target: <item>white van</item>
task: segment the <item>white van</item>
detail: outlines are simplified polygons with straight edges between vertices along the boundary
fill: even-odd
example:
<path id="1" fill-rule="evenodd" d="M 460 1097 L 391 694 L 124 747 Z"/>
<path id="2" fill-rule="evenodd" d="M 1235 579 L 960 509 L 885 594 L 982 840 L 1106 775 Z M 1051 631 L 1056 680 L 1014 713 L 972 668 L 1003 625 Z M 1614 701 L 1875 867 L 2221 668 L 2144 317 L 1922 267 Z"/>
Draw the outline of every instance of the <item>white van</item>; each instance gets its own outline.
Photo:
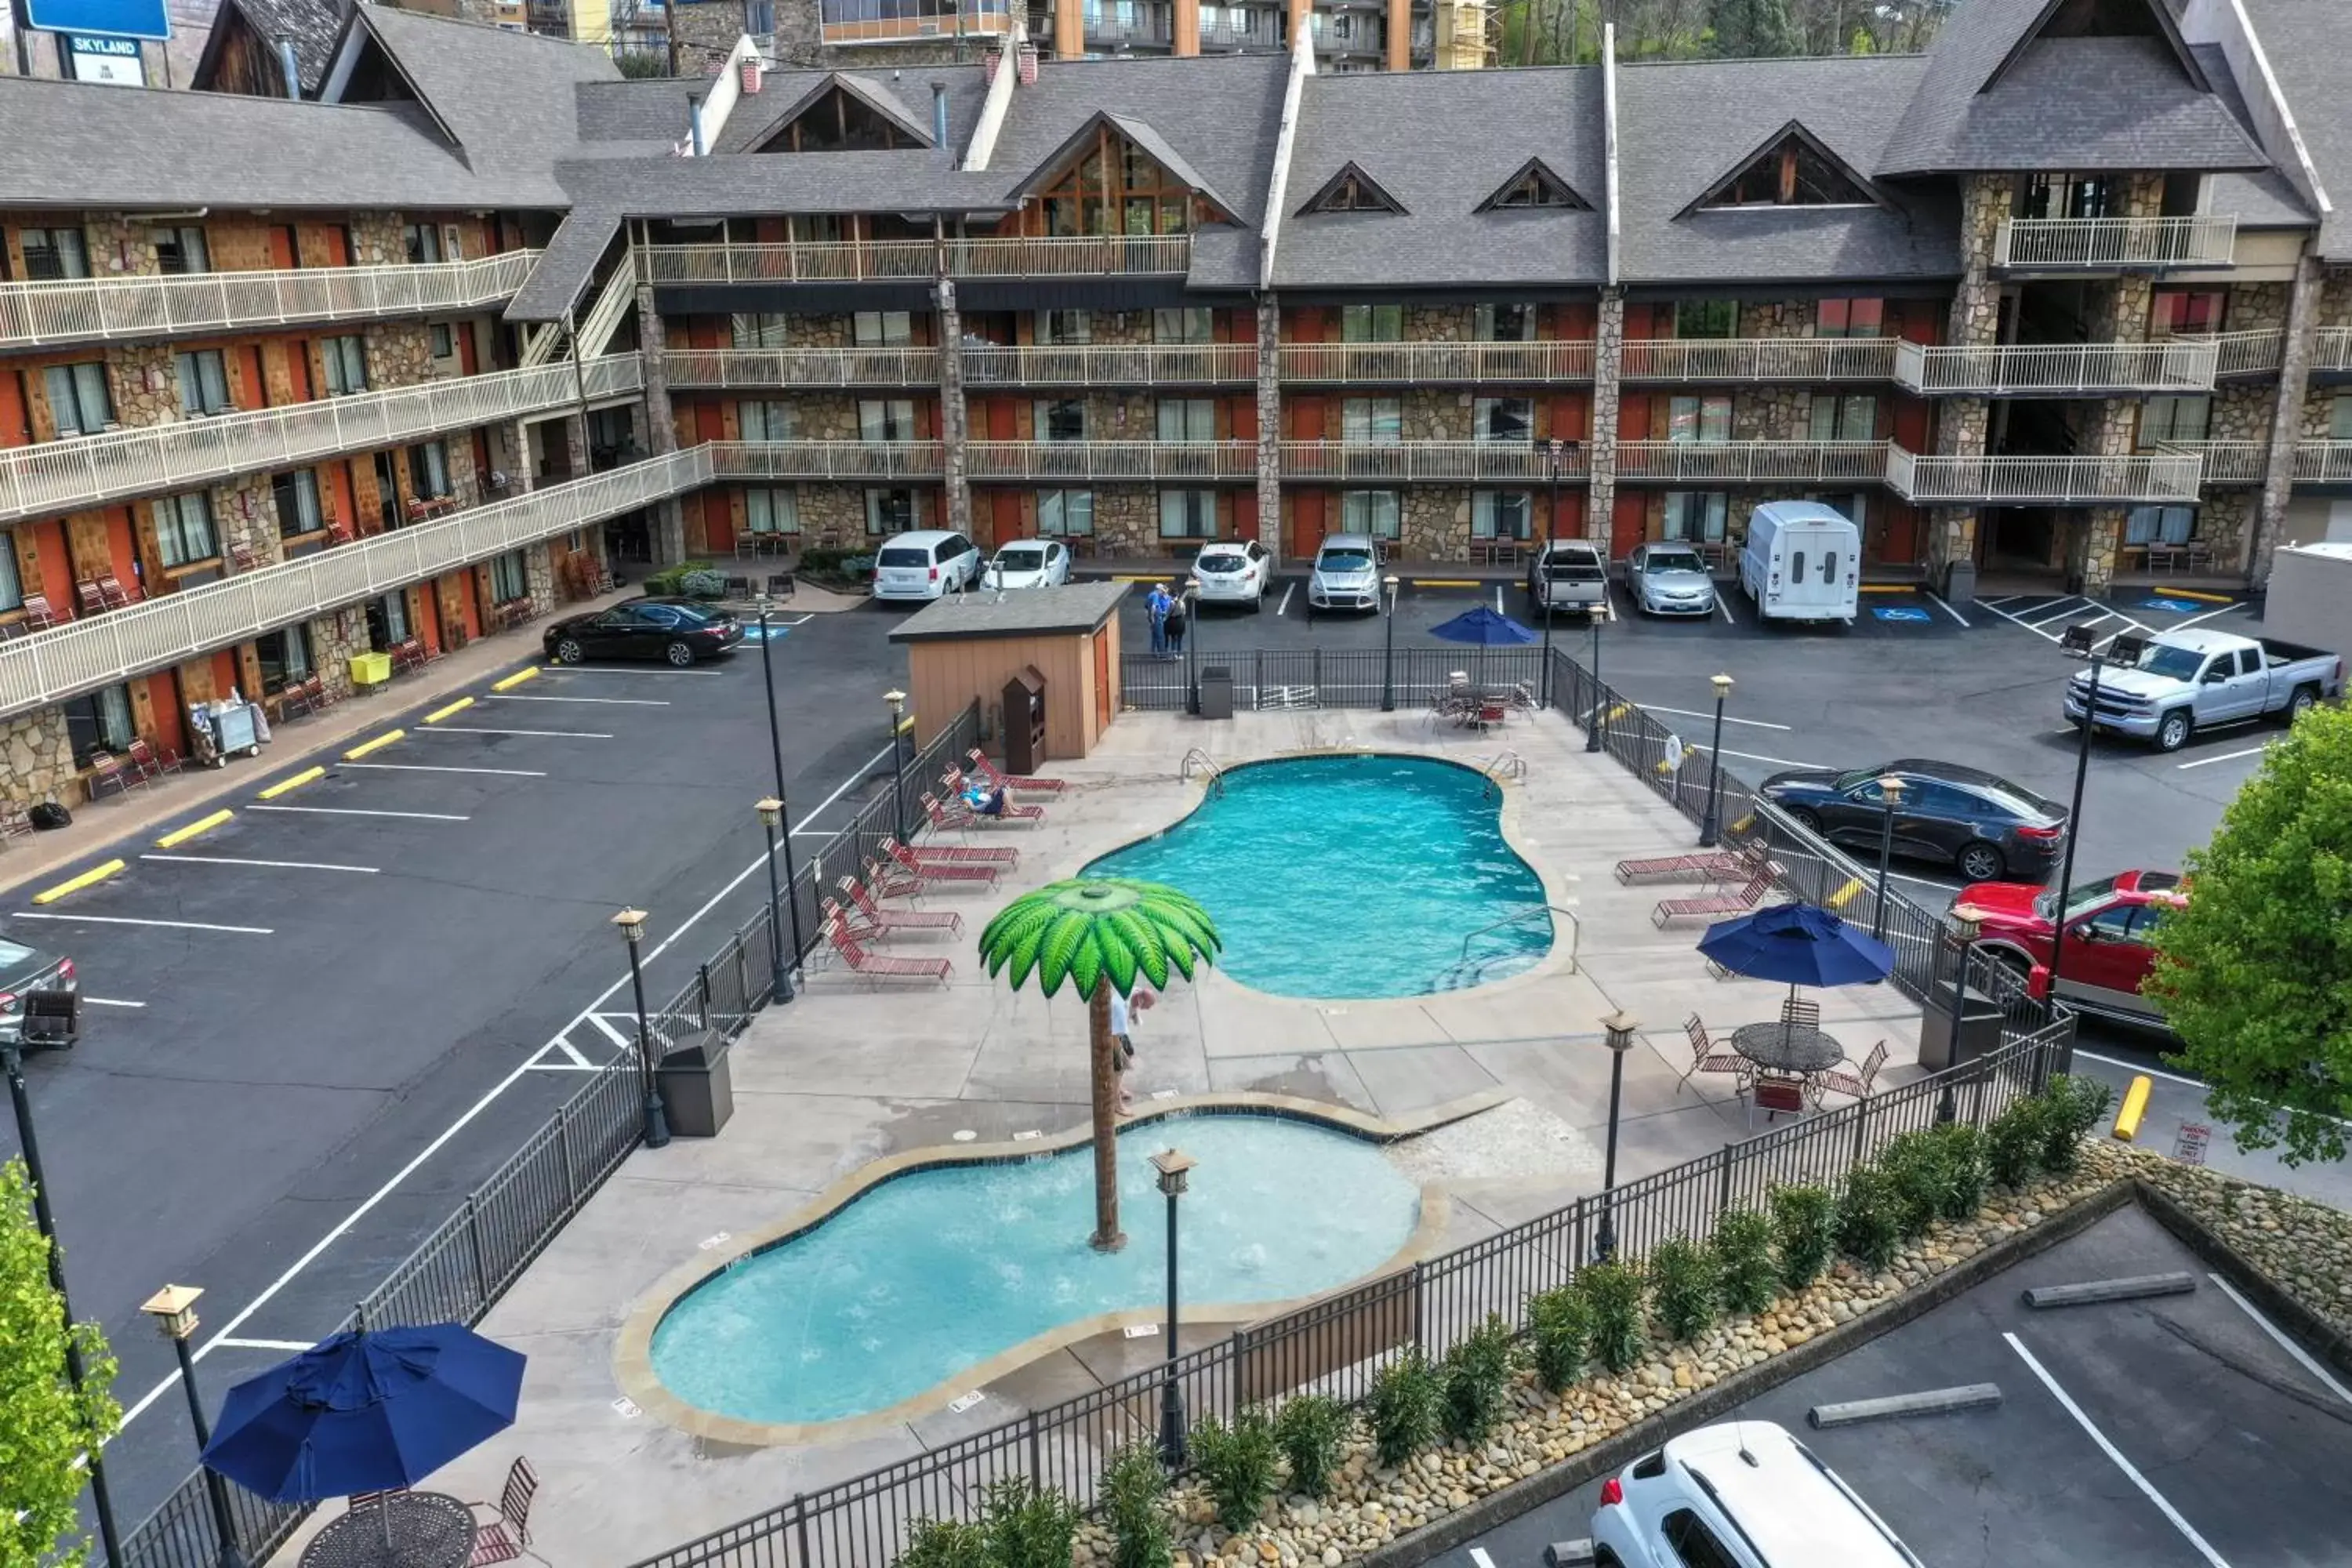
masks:
<path id="1" fill-rule="evenodd" d="M 1811 501 L 1775 501 L 1757 507 L 1751 516 L 1739 563 L 1740 583 L 1763 621 L 1842 621 L 1850 625 L 1858 615 L 1860 535 L 1855 524 L 1830 507 Z"/>

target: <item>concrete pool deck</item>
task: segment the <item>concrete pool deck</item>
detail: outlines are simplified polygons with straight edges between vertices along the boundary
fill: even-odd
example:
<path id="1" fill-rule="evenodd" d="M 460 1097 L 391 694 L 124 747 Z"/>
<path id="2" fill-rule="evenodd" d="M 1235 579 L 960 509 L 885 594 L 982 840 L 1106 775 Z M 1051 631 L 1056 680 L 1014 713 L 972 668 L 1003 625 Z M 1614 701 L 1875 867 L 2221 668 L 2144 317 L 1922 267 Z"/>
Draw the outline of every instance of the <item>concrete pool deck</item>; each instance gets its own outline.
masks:
<path id="1" fill-rule="evenodd" d="M 1690 824 L 1552 714 L 1486 736 L 1427 726 L 1420 711 L 1306 710 L 1203 722 L 1172 715 L 1123 714 L 1092 757 L 1049 769 L 1070 784 L 1039 826 L 989 829 L 990 839 L 1022 848 L 1021 866 L 994 891 L 934 893 L 925 904 L 965 914 L 960 938 L 901 938 L 890 950 L 950 956 L 950 984 L 875 989 L 841 969 L 812 968 L 799 1000 L 761 1015 L 733 1047 L 734 1119 L 721 1137 L 635 1152 L 487 1318 L 482 1331 L 530 1356 L 517 1425 L 427 1483 L 467 1498 L 493 1498 L 513 1457 L 529 1455 L 542 1482 L 531 1521 L 535 1552 L 563 1568 L 627 1563 L 791 1499 L 1077 1394 L 1161 1358 L 1161 1341 L 1109 1333 L 1060 1347 L 984 1384 L 980 1400 L 822 1447 L 748 1447 L 696 1436 L 657 1420 L 624 1397 L 613 1364 L 623 1325 L 665 1278 L 740 1238 L 774 1226 L 868 1162 L 929 1146 L 1056 1134 L 1087 1119 L 1085 1008 L 989 980 L 977 957 L 978 930 L 1006 900 L 1185 815 L 1202 787 L 1179 779 L 1181 758 L 1197 745 L 1222 763 L 1343 747 L 1434 755 L 1476 765 L 1508 750 L 1525 760 L 1525 776 L 1507 784 L 1504 829 L 1580 928 L 1572 968 L 1559 950 L 1531 973 L 1487 986 L 1397 1001 L 1309 1003 L 1256 994 L 1214 973 L 1172 989 L 1138 1026 L 1135 1099 L 1244 1092 L 1289 1095 L 1402 1122 L 1475 1094 L 1504 1096 L 1502 1107 L 1432 1135 L 1421 1157 L 1450 1194 L 1438 1250 L 1463 1245 L 1599 1189 L 1611 1074 L 1600 1018 L 1622 1009 L 1639 1018 L 1643 1046 L 1626 1058 L 1619 1176 L 1626 1181 L 1749 1136 L 1748 1112 L 1722 1079 L 1676 1089 L 1690 1058 L 1682 1021 L 1696 1010 L 1721 1039 L 1735 1024 L 1776 1016 L 1784 987 L 1711 978 L 1695 949 L 1700 925 L 1654 930 L 1651 909 L 1691 887 L 1620 887 L 1612 872 L 1617 859 L 1689 848 Z M 1857 1060 L 1883 1037 L 1891 1055 L 1882 1083 L 1910 1079 L 1919 1011 L 1890 985 L 1819 993 L 1824 1026 Z M 1129 1236 L 1156 1246 L 1160 1216 L 1129 1212 Z M 1365 874 L 1391 875 L 1371 846 Z"/>

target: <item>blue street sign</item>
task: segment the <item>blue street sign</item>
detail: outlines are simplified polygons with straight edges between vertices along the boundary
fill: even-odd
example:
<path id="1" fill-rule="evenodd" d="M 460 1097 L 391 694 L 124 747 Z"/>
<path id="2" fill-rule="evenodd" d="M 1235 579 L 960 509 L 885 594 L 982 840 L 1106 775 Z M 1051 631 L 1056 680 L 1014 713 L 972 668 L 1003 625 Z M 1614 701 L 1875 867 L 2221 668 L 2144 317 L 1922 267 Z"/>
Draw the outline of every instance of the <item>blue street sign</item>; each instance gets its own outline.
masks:
<path id="1" fill-rule="evenodd" d="M 1929 622 L 1932 616 L 1926 610 L 1909 606 L 1872 606 L 1874 616 L 1882 621 L 1895 622 Z"/>
<path id="2" fill-rule="evenodd" d="M 165 0 L 29 0 L 29 26 L 40 30 L 168 41 L 171 32 Z"/>
<path id="3" fill-rule="evenodd" d="M 2196 603 L 2158 597 L 2144 601 L 2142 607 L 2170 613 L 2191 613 L 2209 607 Z"/>

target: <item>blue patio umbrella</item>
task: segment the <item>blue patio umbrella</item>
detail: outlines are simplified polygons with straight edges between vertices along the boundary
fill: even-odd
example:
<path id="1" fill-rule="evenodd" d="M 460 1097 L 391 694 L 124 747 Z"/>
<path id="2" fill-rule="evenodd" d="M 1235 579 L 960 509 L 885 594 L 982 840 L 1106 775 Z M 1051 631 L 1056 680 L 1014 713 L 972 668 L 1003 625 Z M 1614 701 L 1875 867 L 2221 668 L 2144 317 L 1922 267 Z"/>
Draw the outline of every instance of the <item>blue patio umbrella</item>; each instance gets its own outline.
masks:
<path id="1" fill-rule="evenodd" d="M 1749 977 L 1819 988 L 1883 981 L 1893 970 L 1895 957 L 1891 946 L 1851 926 L 1829 910 L 1799 902 L 1767 907 L 1751 914 L 1711 924 L 1698 944 L 1699 952 L 1728 971 Z"/>
<path id="2" fill-rule="evenodd" d="M 361 1492 L 407 1488 L 512 1424 L 526 1357 L 457 1324 L 340 1333 L 230 1390 L 203 1461 L 207 1467 L 273 1502 L 309 1502 Z"/>
<path id="3" fill-rule="evenodd" d="M 1483 647 L 1522 646 L 1537 641 L 1537 633 L 1483 605 L 1432 627 L 1431 635 L 1444 640 Z"/>

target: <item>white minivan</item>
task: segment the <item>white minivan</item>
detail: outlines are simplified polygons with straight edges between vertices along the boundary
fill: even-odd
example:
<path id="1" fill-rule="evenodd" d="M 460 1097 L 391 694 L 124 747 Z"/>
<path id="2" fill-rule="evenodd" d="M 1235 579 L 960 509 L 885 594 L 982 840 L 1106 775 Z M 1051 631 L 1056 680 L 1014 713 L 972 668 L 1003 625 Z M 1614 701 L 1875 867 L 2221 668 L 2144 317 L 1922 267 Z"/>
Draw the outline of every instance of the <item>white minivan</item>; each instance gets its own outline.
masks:
<path id="1" fill-rule="evenodd" d="M 1858 615 L 1860 535 L 1855 524 L 1831 507 L 1810 501 L 1774 501 L 1757 507 L 1751 516 L 1739 562 L 1739 581 L 1762 621 L 1841 621 L 1850 625 Z"/>
<path id="2" fill-rule="evenodd" d="M 909 531 L 884 539 L 877 552 L 872 588 L 875 599 L 889 601 L 929 601 L 975 584 L 982 568 L 982 556 L 972 542 L 961 534 L 940 531 Z"/>

